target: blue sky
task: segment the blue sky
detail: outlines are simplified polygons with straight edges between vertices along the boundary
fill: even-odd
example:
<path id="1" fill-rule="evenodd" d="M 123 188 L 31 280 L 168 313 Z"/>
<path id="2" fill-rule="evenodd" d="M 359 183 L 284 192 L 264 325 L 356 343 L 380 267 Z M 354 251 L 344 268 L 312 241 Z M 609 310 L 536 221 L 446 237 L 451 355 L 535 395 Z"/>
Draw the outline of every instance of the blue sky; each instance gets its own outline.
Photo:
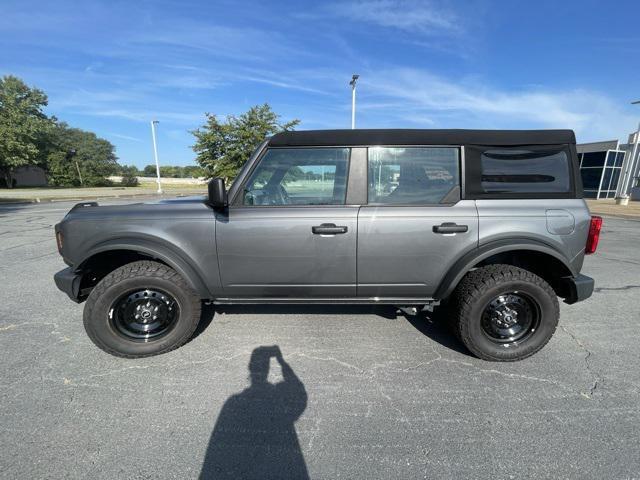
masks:
<path id="1" fill-rule="evenodd" d="M 204 111 L 223 116 L 242 112 L 253 105 L 268 102 L 285 119 L 300 118 L 302 129 L 350 127 L 350 74 L 359 73 L 357 123 L 358 127 L 455 128 L 574 128 L 580 142 L 626 137 L 640 121 L 640 107 L 628 103 L 640 97 L 640 2 L 576 0 L 550 1 L 442 1 L 348 0 L 319 2 L 183 1 L 70 1 L 40 2 L 3 0 L 0 9 L 0 74 L 14 74 L 49 94 L 48 112 L 75 126 L 91 130 L 115 144 L 121 163 L 142 166 L 152 162 L 149 120 L 158 118 L 161 164 L 193 164 L 192 137 L 188 132 L 204 123 Z"/>

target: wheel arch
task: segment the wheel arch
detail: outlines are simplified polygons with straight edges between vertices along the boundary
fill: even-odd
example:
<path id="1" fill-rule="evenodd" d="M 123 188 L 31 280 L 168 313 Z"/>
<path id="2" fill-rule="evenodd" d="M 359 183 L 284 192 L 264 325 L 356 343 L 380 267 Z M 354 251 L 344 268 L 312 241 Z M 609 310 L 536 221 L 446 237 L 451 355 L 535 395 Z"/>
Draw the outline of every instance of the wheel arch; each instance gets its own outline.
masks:
<path id="1" fill-rule="evenodd" d="M 170 267 L 180 274 L 185 280 L 203 299 L 210 298 L 211 294 L 202 276 L 179 249 L 150 239 L 134 238 L 120 238 L 106 241 L 96 245 L 86 252 L 77 264 L 76 271 L 83 272 L 83 281 L 80 289 L 90 288 L 108 273 L 126 264 L 142 259 L 158 261 Z"/>
<path id="2" fill-rule="evenodd" d="M 565 297 L 566 293 L 563 278 L 576 276 L 578 272 L 573 269 L 567 258 L 551 246 L 535 240 L 525 239 L 505 239 L 486 244 L 463 256 L 451 267 L 438 287 L 434 296 L 438 299 L 444 299 L 450 296 L 464 276 L 471 270 L 485 265 L 501 263 L 524 268 L 540 276 L 551 285 L 558 296 Z"/>

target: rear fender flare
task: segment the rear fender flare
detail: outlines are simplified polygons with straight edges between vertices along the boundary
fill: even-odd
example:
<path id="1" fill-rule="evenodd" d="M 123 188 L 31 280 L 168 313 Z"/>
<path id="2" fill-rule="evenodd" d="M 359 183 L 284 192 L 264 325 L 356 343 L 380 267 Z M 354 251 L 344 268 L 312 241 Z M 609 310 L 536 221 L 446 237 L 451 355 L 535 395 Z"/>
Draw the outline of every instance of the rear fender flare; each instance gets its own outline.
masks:
<path id="1" fill-rule="evenodd" d="M 560 261 L 574 277 L 578 274 L 565 256 L 551 246 L 535 240 L 518 238 L 516 239 L 504 239 L 487 243 L 472 251 L 464 255 L 454 263 L 438 287 L 434 296 L 437 299 L 443 299 L 449 297 L 463 277 L 476 265 L 480 262 L 496 254 L 511 251 L 526 250 L 540 252 L 551 256 Z"/>

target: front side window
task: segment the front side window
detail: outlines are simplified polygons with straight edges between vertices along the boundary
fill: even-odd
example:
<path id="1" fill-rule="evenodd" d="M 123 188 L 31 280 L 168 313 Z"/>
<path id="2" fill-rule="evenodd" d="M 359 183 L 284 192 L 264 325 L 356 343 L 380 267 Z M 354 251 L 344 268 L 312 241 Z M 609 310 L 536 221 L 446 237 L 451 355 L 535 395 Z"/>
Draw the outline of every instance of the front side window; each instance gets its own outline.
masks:
<path id="1" fill-rule="evenodd" d="M 479 194 L 566 194 L 572 192 L 571 174 L 568 150 L 563 146 L 536 146 L 534 147 L 469 147 L 468 152 L 468 170 L 479 170 L 480 175 Z M 470 161 L 477 165 L 469 165 Z"/>
<path id="2" fill-rule="evenodd" d="M 459 157 L 457 148 L 413 147 L 373 147 L 368 149 L 368 203 L 375 205 L 427 205 L 440 203 L 451 190 L 459 184 Z"/>
<path id="3" fill-rule="evenodd" d="M 269 149 L 252 173 L 243 190 L 243 205 L 252 206 L 313 205 L 340 205 L 345 203 L 349 154 L 349 148 L 286 148 L 286 149 Z"/>

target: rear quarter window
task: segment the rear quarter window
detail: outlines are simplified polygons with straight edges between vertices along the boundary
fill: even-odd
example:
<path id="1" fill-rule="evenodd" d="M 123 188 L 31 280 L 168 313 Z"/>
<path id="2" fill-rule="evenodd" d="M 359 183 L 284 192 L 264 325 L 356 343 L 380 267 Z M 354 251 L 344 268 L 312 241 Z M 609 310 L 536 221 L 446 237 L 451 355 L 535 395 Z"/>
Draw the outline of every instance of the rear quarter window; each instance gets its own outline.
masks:
<path id="1" fill-rule="evenodd" d="M 567 146 L 537 146 L 506 147 L 472 146 L 466 148 L 467 192 L 476 197 L 493 198 L 504 196 L 508 198 L 529 197 L 557 197 L 564 198 L 574 195 L 574 184 L 571 165 L 571 153 Z"/>

